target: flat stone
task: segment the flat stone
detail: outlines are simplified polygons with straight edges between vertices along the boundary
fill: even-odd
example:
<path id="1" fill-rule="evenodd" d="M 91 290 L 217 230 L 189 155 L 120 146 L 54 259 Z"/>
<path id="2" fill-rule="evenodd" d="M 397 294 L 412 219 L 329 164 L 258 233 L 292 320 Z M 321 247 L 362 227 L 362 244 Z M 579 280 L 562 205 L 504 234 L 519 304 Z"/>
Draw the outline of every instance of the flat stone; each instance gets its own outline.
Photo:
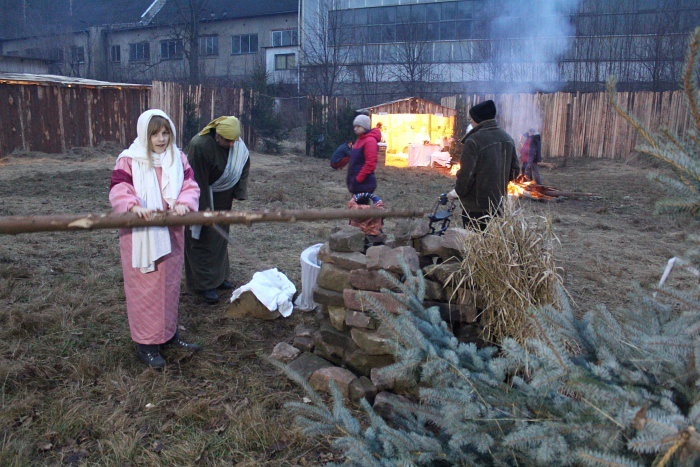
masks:
<path id="1" fill-rule="evenodd" d="M 442 284 L 446 284 L 452 274 L 461 270 L 461 263 L 458 261 L 451 261 L 453 260 L 426 267 L 425 266 L 424 271 L 426 277 L 437 281 Z"/>
<path id="2" fill-rule="evenodd" d="M 412 242 L 410 238 L 404 239 L 389 238 L 385 243 L 385 247 L 386 246 L 393 248 L 404 246 L 412 246 Z"/>
<path id="3" fill-rule="evenodd" d="M 418 253 L 422 256 L 432 256 L 445 257 L 449 256 L 448 251 L 443 246 L 442 237 L 435 235 L 427 235 L 415 241 L 414 244 Z"/>
<path id="4" fill-rule="evenodd" d="M 398 405 L 410 403 L 410 400 L 403 396 L 384 391 L 377 394 L 373 405 L 374 410 L 384 418 L 390 420 L 396 416 L 397 412 L 396 406 Z"/>
<path id="5" fill-rule="evenodd" d="M 351 288 L 349 279 L 350 271 L 342 269 L 330 263 L 324 262 L 321 266 L 319 274 L 317 278 L 317 287 L 337 292 L 342 292 L 344 289 Z"/>
<path id="6" fill-rule="evenodd" d="M 290 362 L 300 355 L 301 351 L 297 348 L 289 344 L 284 342 L 279 342 L 273 349 L 273 351 L 270 356 L 273 359 L 275 359 L 285 363 L 289 363 Z"/>
<path id="7" fill-rule="evenodd" d="M 331 251 L 328 242 L 325 242 L 320 248 L 317 254 L 317 259 L 323 263 L 328 262 L 333 262 L 331 255 Z"/>
<path id="8" fill-rule="evenodd" d="M 371 355 L 359 349 L 351 353 L 345 355 L 345 365 L 357 373 L 367 376 L 370 376 L 373 369 L 385 367 L 394 363 L 395 361 L 393 355 Z"/>
<path id="9" fill-rule="evenodd" d="M 426 300 L 438 301 L 447 302 L 449 299 L 452 291 L 451 287 L 446 287 L 438 282 L 427 279 L 424 279 L 425 287 L 425 296 Z M 416 281 L 415 277 L 407 280 L 407 281 Z"/>
<path id="10" fill-rule="evenodd" d="M 367 269 L 382 269 L 400 274 L 404 274 L 401 265 L 402 260 L 408 266 L 410 271 L 414 272 L 419 269 L 419 258 L 415 249 L 411 247 L 404 247 L 390 248 L 385 245 L 369 247 L 366 252 L 367 262 Z"/>
<path id="11" fill-rule="evenodd" d="M 345 324 L 346 314 L 346 310 L 344 306 L 328 306 L 329 318 L 332 326 L 339 331 L 343 331 L 347 329 L 347 327 Z"/>
<path id="12" fill-rule="evenodd" d="M 429 224 L 427 219 L 402 219 L 396 222 L 396 226 L 394 230 L 394 236 L 396 240 L 410 240 L 410 239 L 423 237 L 429 233 Z"/>
<path id="13" fill-rule="evenodd" d="M 352 340 L 356 343 L 359 348 L 369 355 L 391 355 L 394 345 L 393 338 L 383 332 L 381 326 L 376 330 L 371 330 L 359 328 L 352 328 L 351 331 Z"/>
<path id="14" fill-rule="evenodd" d="M 339 390 L 343 397 L 347 398 L 349 394 L 349 385 L 358 377 L 349 370 L 337 367 L 330 367 L 320 369 L 313 373 L 309 381 L 310 384 L 316 391 L 321 392 L 330 393 L 330 385 L 331 381 L 335 382 Z"/>
<path id="15" fill-rule="evenodd" d="M 349 388 L 349 399 L 354 402 L 358 402 L 363 399 L 365 399 L 371 404 L 373 403 L 378 391 L 377 389 L 367 377 L 361 376 L 350 383 Z"/>
<path id="16" fill-rule="evenodd" d="M 399 291 L 400 289 L 393 284 L 378 270 L 357 269 L 350 272 L 349 277 L 349 282 L 352 287 L 360 290 L 381 291 L 383 288 L 394 291 Z M 386 272 L 398 280 L 399 278 L 398 274 Z"/>
<path id="17" fill-rule="evenodd" d="M 359 311 L 353 310 L 346 310 L 345 317 L 345 323 L 347 326 L 354 327 L 369 329 L 378 329 L 379 321 L 365 313 Z"/>
<path id="18" fill-rule="evenodd" d="M 298 336 L 293 339 L 293 346 L 298 349 L 304 352 L 312 352 L 314 349 L 314 341 L 313 337 L 302 336 Z"/>
<path id="19" fill-rule="evenodd" d="M 363 253 L 357 252 L 348 253 L 340 252 L 330 252 L 329 257 L 330 261 L 338 267 L 344 269 L 349 270 L 365 268 L 366 266 L 366 257 Z"/>
<path id="20" fill-rule="evenodd" d="M 304 352 L 297 358 L 288 365 L 288 368 L 294 371 L 300 375 L 306 380 L 308 380 L 314 372 L 322 368 L 334 366 L 326 360 L 313 354 L 306 352 Z"/>
<path id="21" fill-rule="evenodd" d="M 474 323 L 477 319 L 478 312 L 476 307 L 468 302 L 464 304 L 460 304 L 431 301 L 427 300 L 422 304 L 427 308 L 435 306 L 439 309 L 442 319 L 448 323 L 457 322 Z"/>
<path id="22" fill-rule="evenodd" d="M 328 241 L 330 250 L 336 252 L 360 252 L 364 251 L 365 243 L 365 234 L 361 229 L 351 226 L 346 226 L 331 234 Z"/>
<path id="23" fill-rule="evenodd" d="M 346 332 L 342 332 L 330 326 L 323 325 L 314 336 L 316 344 L 320 340 L 334 346 L 336 346 L 351 352 L 357 348 L 350 334 Z"/>
<path id="24" fill-rule="evenodd" d="M 343 292 L 344 302 L 346 309 L 364 312 L 377 312 L 376 308 L 368 299 L 374 300 L 388 313 L 398 314 L 400 308 L 405 308 L 405 306 L 390 294 L 377 292 L 347 289 Z"/>
<path id="25" fill-rule="evenodd" d="M 446 230 L 443 236 L 440 237 L 442 245 L 446 252 L 446 255 L 450 256 L 463 257 L 465 246 L 471 241 L 481 234 L 471 230 L 461 228 L 453 227 Z"/>
<path id="26" fill-rule="evenodd" d="M 394 378 L 392 378 L 386 375 L 386 372 L 382 371 L 382 367 L 373 367 L 370 372 L 370 379 L 380 392 L 386 390 L 392 390 L 395 382 Z"/>
<path id="27" fill-rule="evenodd" d="M 299 325 L 295 326 L 294 332 L 294 336 L 297 337 L 312 337 L 314 332 L 317 330 L 316 328 L 302 324 L 297 324 Z"/>
<path id="28" fill-rule="evenodd" d="M 253 318 L 265 320 L 273 320 L 282 317 L 278 310 L 271 311 L 257 299 L 253 292 L 247 291 L 241 294 L 238 298 L 228 305 L 225 315 L 231 318 Z"/>
<path id="29" fill-rule="evenodd" d="M 317 303 L 323 305 L 329 305 L 342 306 L 344 303 L 343 295 L 342 292 L 333 291 L 316 286 L 313 292 L 313 300 Z"/>
<path id="30" fill-rule="evenodd" d="M 342 365 L 344 358 L 345 352 L 342 347 L 332 345 L 322 340 L 314 340 L 314 348 L 313 353 L 317 356 L 322 358 L 336 365 Z"/>

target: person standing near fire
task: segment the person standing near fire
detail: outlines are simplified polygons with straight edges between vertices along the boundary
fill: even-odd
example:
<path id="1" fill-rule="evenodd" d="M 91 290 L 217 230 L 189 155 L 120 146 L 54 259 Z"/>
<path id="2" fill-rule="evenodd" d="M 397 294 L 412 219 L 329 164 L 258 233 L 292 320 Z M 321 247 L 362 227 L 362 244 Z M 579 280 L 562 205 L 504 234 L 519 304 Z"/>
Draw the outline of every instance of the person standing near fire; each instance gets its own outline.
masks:
<path id="1" fill-rule="evenodd" d="M 487 100 L 472 107 L 469 111 L 474 126 L 463 139 L 464 146 L 460 160 L 460 167 L 454 189 L 448 193 L 448 199 L 460 199 L 463 209 L 462 219 L 465 227 L 473 227 L 484 230 L 491 216 L 501 214 L 503 197 L 507 195 L 507 184 L 516 178 L 519 172 L 519 167 L 514 140 L 496 123 L 496 108 L 493 100 Z"/>
<path id="2" fill-rule="evenodd" d="M 247 196 L 247 189 L 250 164 L 249 151 L 240 137 L 241 130 L 239 120 L 233 116 L 222 116 L 212 121 L 197 135 L 190 141 L 187 151 L 189 161 L 194 173 L 194 177 L 201 190 L 198 210 L 230 210 L 234 200 L 245 200 Z M 188 289 L 201 295 L 207 303 L 214 304 L 220 300 L 217 290 L 230 290 L 235 287 L 228 279 L 229 269 L 228 242 L 215 227 L 228 234 L 230 225 L 220 226 L 193 226 L 186 230 L 185 247 L 185 275 Z"/>
<path id="3" fill-rule="evenodd" d="M 524 166 L 522 172 L 529 180 L 534 180 L 537 185 L 543 185 L 539 171 L 538 165 L 541 160 L 541 134 L 534 129 L 530 129 L 528 133 L 529 135 L 529 145 L 527 155 L 527 167 Z"/>

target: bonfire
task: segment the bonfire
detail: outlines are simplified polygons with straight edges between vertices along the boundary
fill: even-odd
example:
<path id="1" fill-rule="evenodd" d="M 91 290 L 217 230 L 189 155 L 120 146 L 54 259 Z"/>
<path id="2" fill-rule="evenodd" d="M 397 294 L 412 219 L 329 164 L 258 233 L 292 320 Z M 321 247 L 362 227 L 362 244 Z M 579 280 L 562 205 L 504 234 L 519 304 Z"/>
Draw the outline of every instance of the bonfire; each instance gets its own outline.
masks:
<path id="1" fill-rule="evenodd" d="M 514 198 L 528 198 L 541 201 L 548 201 L 567 197 L 578 198 L 593 198 L 599 196 L 594 193 L 584 193 L 563 191 L 553 187 L 537 184 L 535 181 L 527 179 L 524 175 L 520 175 L 514 180 L 509 183 L 507 189 L 509 197 Z M 460 163 L 450 166 L 450 175 L 456 176 L 460 168 Z"/>

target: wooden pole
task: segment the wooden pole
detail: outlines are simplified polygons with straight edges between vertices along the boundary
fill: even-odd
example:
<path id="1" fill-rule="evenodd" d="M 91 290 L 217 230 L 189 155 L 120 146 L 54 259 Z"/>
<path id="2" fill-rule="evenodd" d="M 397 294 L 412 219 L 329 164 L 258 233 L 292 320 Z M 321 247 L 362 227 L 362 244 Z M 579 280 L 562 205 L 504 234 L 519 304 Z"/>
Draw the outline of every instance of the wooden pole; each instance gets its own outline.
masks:
<path id="1" fill-rule="evenodd" d="M 303 210 L 248 212 L 242 211 L 215 211 L 193 212 L 180 216 L 170 213 L 158 213 L 150 220 L 141 219 L 134 213 L 115 214 L 111 213 L 99 214 L 28 216 L 0 217 L 0 235 L 55 231 L 65 231 L 128 228 L 138 227 L 207 225 L 244 224 L 250 227 L 253 223 L 274 222 L 292 222 L 347 219 L 365 219 L 374 217 L 389 218 L 422 217 L 428 213 L 416 210 L 386 210 L 378 209 L 356 210 L 338 209 L 334 210 Z"/>

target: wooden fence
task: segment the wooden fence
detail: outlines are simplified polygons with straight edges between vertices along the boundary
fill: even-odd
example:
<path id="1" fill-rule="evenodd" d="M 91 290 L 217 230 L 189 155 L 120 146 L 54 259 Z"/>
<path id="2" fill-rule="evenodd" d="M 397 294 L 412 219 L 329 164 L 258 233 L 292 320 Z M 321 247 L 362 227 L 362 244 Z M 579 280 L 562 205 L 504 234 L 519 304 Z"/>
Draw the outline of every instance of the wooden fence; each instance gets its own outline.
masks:
<path id="1" fill-rule="evenodd" d="M 234 115 L 241 121 L 242 129 L 242 137 L 249 148 L 255 148 L 257 143 L 256 132 L 251 124 L 252 118 L 252 110 L 256 96 L 253 91 L 235 88 L 182 85 L 177 83 L 153 81 L 151 89 L 151 105 L 164 111 L 169 115 L 178 129 L 178 144 L 183 148 L 194 135 L 213 119 L 223 115 Z"/>
<path id="2" fill-rule="evenodd" d="M 322 147 L 327 151 L 330 149 L 326 147 L 329 143 L 335 150 L 335 144 L 340 144 L 335 139 L 344 133 L 344 128 L 350 128 L 352 122 L 343 120 L 343 116 L 347 111 L 350 105 L 347 99 L 342 97 L 312 96 L 307 96 L 306 101 L 306 155 L 312 155 L 317 156 Z M 332 139 L 335 141 L 325 141 L 327 139 Z M 323 142 L 318 138 L 324 138 Z"/>
<path id="3" fill-rule="evenodd" d="M 125 147 L 135 138 L 135 123 L 140 113 L 149 107 L 150 86 L 110 83 L 48 75 L 0 74 L 0 158 L 16 150 L 60 153 L 74 147 L 95 146 L 106 141 L 114 141 Z"/>
<path id="4" fill-rule="evenodd" d="M 543 157 L 586 157 L 618 159 L 626 159 L 635 153 L 634 148 L 641 142 L 636 131 L 610 107 L 606 92 L 593 93 L 509 94 L 475 94 L 462 96 L 467 108 L 486 99 L 492 99 L 496 102 L 498 123 L 517 140 L 520 135 L 532 126 L 542 133 Z M 617 92 L 616 98 L 621 107 L 636 117 L 645 125 L 653 130 L 665 126 L 674 133 L 682 135 L 693 125 L 687 102 L 682 91 L 666 92 Z M 455 108 L 457 101 L 457 95 L 442 99 L 442 105 Z"/>

